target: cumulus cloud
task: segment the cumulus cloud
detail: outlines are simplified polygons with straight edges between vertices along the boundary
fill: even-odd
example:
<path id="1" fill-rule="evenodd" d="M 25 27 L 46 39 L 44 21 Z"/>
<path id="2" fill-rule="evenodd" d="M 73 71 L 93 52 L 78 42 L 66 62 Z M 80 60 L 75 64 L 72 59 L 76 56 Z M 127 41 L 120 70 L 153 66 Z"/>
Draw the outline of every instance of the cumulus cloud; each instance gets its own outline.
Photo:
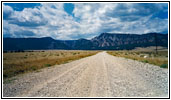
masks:
<path id="1" fill-rule="evenodd" d="M 44 25 L 46 25 L 47 21 L 39 10 L 40 9 L 34 8 L 35 9 L 29 8 L 25 8 L 23 11 L 19 12 L 20 11 L 15 11 L 13 15 L 10 17 L 14 20 L 10 20 L 9 23 L 14 24 L 21 26 L 28 27 L 34 27 Z"/>
<path id="2" fill-rule="evenodd" d="M 64 3 L 42 3 L 41 6 L 37 6 L 32 8 L 25 8 L 21 11 L 16 11 L 9 6 L 3 4 L 3 31 L 4 37 L 42 37 L 49 36 L 56 39 L 72 39 L 87 38 L 91 38 L 99 34 L 104 32 L 117 33 L 126 33 L 141 34 L 151 32 L 167 32 L 168 28 L 168 20 L 167 16 L 161 17 L 162 13 L 167 15 L 168 11 L 168 3 L 75 3 L 74 5 L 73 16 L 69 15 L 64 9 Z"/>
<path id="3" fill-rule="evenodd" d="M 143 4 L 141 3 L 120 3 L 110 4 L 106 3 L 108 4 L 76 4 L 76 8 L 74 11 L 76 17 L 80 17 L 83 21 L 86 20 L 86 25 L 89 24 L 87 25 L 91 24 L 91 29 L 94 28 L 94 31 L 99 32 L 106 32 L 127 33 L 142 34 L 148 32 L 162 32 L 163 30 L 167 30 L 167 19 L 164 20 L 159 18 L 152 18 L 152 16 L 159 12 L 163 12 L 166 11 L 167 7 L 167 4 L 163 4 L 153 3 L 154 4 L 148 3 Z M 163 26 L 162 22 L 166 24 Z M 160 16 L 155 16 L 158 17 Z"/>

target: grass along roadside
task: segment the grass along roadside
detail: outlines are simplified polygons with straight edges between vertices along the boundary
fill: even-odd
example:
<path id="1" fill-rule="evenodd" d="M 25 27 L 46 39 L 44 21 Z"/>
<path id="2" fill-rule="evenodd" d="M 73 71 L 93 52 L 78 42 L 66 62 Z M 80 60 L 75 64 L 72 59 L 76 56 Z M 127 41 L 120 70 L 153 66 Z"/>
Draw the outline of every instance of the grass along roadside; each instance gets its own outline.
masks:
<path id="1" fill-rule="evenodd" d="M 137 60 L 142 62 L 156 65 L 161 67 L 162 68 L 168 68 L 168 52 L 166 51 L 158 51 L 157 55 L 155 52 L 151 51 L 109 51 L 106 53 L 108 53 L 114 56 L 127 58 L 130 59 Z"/>
<path id="2" fill-rule="evenodd" d="M 95 51 L 59 51 L 53 50 L 55 51 L 51 51 L 29 52 L 9 53 L 3 53 L 3 77 L 4 79 L 9 78 L 15 76 L 19 74 L 21 74 L 29 72 L 36 71 L 42 68 L 49 67 L 54 66 L 52 65 L 57 65 L 66 63 L 70 61 L 76 60 L 82 58 L 90 56 L 95 54 L 99 52 Z"/>

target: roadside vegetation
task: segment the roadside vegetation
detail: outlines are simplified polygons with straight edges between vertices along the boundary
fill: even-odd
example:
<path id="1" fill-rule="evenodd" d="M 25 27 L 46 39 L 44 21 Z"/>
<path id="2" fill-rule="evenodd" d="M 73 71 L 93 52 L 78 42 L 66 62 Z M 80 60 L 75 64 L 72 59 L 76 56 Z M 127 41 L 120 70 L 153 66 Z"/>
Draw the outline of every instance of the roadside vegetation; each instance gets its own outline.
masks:
<path id="1" fill-rule="evenodd" d="M 168 68 L 168 51 L 158 51 L 158 53 L 157 53 L 154 51 L 110 51 L 106 52 L 114 56 L 127 58 L 130 59 L 137 60 L 142 62 L 156 65 L 161 67 L 162 68 Z"/>
<path id="2" fill-rule="evenodd" d="M 75 60 L 86 57 L 96 54 L 99 51 L 67 51 L 63 50 L 59 51 L 55 50 L 49 50 L 45 51 L 31 51 L 17 52 L 11 52 L 3 53 L 3 75 L 4 79 L 7 78 L 28 72 L 37 71 L 42 68 L 49 67 L 54 66 L 52 65 L 57 65 L 62 64 Z"/>

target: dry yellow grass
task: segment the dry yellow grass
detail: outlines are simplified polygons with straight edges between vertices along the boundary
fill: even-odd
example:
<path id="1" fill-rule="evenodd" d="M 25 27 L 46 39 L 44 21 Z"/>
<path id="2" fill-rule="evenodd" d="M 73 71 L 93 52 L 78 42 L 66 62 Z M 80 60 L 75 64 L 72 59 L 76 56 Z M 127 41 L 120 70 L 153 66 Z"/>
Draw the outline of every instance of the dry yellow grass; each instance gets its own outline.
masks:
<path id="1" fill-rule="evenodd" d="M 45 67 L 49 67 L 53 65 L 66 63 L 70 61 L 79 59 L 85 57 L 93 55 L 97 53 L 97 51 L 68 51 L 62 50 L 64 51 L 50 50 L 46 51 L 41 51 L 27 52 L 9 53 L 3 53 L 3 76 L 4 78 L 8 78 L 20 74 L 28 72 L 37 70 Z"/>
<path id="2" fill-rule="evenodd" d="M 166 51 L 158 51 L 157 55 L 154 51 L 108 51 L 108 53 L 114 56 L 123 57 L 135 60 L 141 61 L 141 62 L 153 64 L 161 67 L 166 67 L 167 69 L 168 65 L 168 52 Z"/>

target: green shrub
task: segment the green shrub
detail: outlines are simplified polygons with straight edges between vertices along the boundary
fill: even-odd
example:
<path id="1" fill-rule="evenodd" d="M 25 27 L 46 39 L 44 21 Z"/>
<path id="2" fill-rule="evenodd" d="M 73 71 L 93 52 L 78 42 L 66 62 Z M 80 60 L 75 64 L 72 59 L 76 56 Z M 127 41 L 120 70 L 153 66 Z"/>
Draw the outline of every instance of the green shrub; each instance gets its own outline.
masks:
<path id="1" fill-rule="evenodd" d="M 140 55 L 140 57 L 144 57 L 144 55 Z"/>
<path id="2" fill-rule="evenodd" d="M 31 66 L 30 70 L 31 68 L 33 71 L 37 70 L 37 66 Z"/>
<path id="3" fill-rule="evenodd" d="M 147 62 L 149 61 L 145 60 L 142 62 L 149 63 Z"/>
<path id="4" fill-rule="evenodd" d="M 133 60 L 138 60 L 135 58 L 133 58 Z"/>
<path id="5" fill-rule="evenodd" d="M 51 64 L 45 64 L 45 67 L 47 67 L 51 66 Z"/>
<path id="6" fill-rule="evenodd" d="M 168 64 L 163 64 L 159 67 L 164 68 L 168 68 Z"/>
<path id="7" fill-rule="evenodd" d="M 73 55 L 76 55 L 78 53 L 73 53 Z"/>

